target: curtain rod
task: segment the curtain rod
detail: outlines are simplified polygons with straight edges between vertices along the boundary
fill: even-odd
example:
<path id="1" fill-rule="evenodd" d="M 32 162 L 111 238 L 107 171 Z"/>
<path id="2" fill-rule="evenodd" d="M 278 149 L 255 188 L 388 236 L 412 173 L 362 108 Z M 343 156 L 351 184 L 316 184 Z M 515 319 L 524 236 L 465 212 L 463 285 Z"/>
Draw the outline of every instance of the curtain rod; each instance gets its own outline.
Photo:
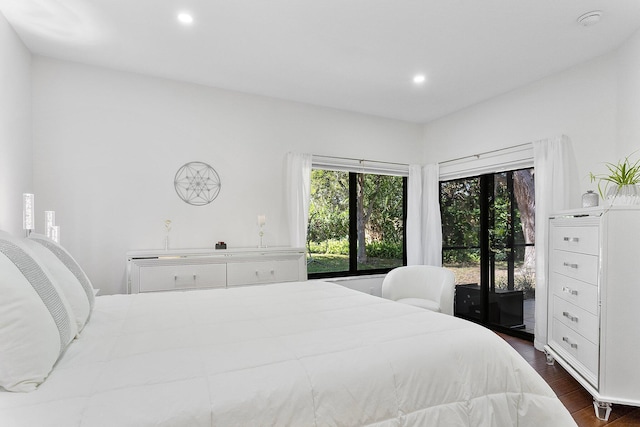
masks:
<path id="1" fill-rule="evenodd" d="M 482 152 L 477 154 L 465 156 L 440 162 L 439 165 L 441 165 L 458 161 L 466 159 L 475 158 L 477 159 L 481 157 L 486 155 L 521 147 L 529 146 L 533 145 L 529 142 L 527 143 L 519 144 L 514 146 L 498 149 Z"/>
<path id="2" fill-rule="evenodd" d="M 383 161 L 382 161 L 363 159 L 344 157 L 333 156 L 323 155 L 317 155 L 313 154 L 312 156 L 315 158 L 320 158 L 331 159 L 342 160 L 357 161 L 363 163 L 363 162 L 376 163 L 395 165 L 402 166 L 409 166 L 408 164 L 402 163 Z"/>

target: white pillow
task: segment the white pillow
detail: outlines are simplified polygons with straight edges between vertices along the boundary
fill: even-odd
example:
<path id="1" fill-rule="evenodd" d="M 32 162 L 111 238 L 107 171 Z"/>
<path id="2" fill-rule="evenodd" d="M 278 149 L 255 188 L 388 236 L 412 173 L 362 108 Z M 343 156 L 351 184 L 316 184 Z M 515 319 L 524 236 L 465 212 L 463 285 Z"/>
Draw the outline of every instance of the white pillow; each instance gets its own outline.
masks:
<path id="1" fill-rule="evenodd" d="M 59 288 L 67 301 L 73 313 L 73 320 L 76 325 L 78 334 L 82 330 L 88 319 L 91 309 L 88 299 L 79 281 L 69 269 L 62 262 L 55 254 L 44 246 L 30 238 L 23 241 L 36 256 L 40 265 L 44 265 L 55 280 L 56 284 Z"/>
<path id="2" fill-rule="evenodd" d="M 70 307 L 56 286 L 55 281 L 45 267 L 38 264 L 36 255 L 19 239 L 13 238 L 4 233 L 0 233 L 0 386 L 9 391 L 31 392 L 48 376 L 57 360 L 77 333 L 76 323 L 72 319 Z"/>
<path id="3" fill-rule="evenodd" d="M 88 277 L 72 256 L 61 246 L 56 242 L 40 234 L 32 233 L 29 237 L 30 241 L 39 244 L 40 248 L 34 248 L 37 254 L 42 256 L 41 258 L 57 277 L 60 282 L 60 286 L 75 312 L 77 325 L 80 332 L 88 320 L 93 309 L 95 301 L 95 291 Z M 55 262 L 50 255 L 54 255 L 60 262 Z"/>

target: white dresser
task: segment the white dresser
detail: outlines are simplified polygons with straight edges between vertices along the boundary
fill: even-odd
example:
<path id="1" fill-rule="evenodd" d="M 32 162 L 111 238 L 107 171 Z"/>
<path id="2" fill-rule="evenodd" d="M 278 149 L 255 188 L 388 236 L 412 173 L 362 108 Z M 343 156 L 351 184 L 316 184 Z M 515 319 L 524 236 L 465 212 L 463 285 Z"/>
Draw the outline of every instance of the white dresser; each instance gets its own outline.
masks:
<path id="1" fill-rule="evenodd" d="M 129 293 L 164 291 L 184 289 L 213 288 L 307 280 L 305 249 L 301 248 L 279 248 L 257 248 L 216 250 L 210 249 L 155 250 L 127 251 L 127 280 Z"/>
<path id="2" fill-rule="evenodd" d="M 586 388 L 594 398 L 594 407 L 599 418 L 608 420 L 612 403 L 640 406 L 640 207 L 613 207 L 609 209 L 595 208 L 563 212 L 551 216 L 549 226 L 548 275 L 548 344 L 545 348 L 550 362 L 555 359 Z"/>

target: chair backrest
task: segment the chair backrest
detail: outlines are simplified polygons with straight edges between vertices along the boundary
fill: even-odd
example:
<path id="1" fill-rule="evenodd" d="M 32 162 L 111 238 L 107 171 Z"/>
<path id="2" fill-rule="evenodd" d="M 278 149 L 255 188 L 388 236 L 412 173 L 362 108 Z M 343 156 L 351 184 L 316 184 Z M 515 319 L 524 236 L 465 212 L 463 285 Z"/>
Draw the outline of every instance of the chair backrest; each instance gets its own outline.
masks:
<path id="1" fill-rule="evenodd" d="M 387 299 L 396 300 L 407 298 L 418 298 L 425 299 L 437 302 L 440 306 L 441 312 L 448 314 L 453 315 L 453 303 L 455 288 L 455 277 L 452 271 L 442 267 L 419 265 L 412 265 L 395 268 L 389 272 L 383 281 L 382 288 L 382 296 Z"/>

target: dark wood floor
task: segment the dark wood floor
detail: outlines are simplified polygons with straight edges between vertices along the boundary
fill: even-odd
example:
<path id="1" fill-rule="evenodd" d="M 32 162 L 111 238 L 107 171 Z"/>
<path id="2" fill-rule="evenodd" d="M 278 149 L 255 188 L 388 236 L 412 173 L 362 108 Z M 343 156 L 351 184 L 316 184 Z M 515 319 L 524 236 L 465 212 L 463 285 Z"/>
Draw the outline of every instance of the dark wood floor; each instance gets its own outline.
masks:
<path id="1" fill-rule="evenodd" d="M 502 334 L 498 334 L 504 339 L 545 379 L 574 418 L 579 427 L 598 427 L 602 426 L 615 427 L 640 426 L 640 408 L 620 405 L 613 405 L 613 409 L 608 422 L 598 420 L 594 413 L 591 395 L 557 363 L 551 366 L 547 365 L 544 353 L 536 350 L 531 342 Z"/>

